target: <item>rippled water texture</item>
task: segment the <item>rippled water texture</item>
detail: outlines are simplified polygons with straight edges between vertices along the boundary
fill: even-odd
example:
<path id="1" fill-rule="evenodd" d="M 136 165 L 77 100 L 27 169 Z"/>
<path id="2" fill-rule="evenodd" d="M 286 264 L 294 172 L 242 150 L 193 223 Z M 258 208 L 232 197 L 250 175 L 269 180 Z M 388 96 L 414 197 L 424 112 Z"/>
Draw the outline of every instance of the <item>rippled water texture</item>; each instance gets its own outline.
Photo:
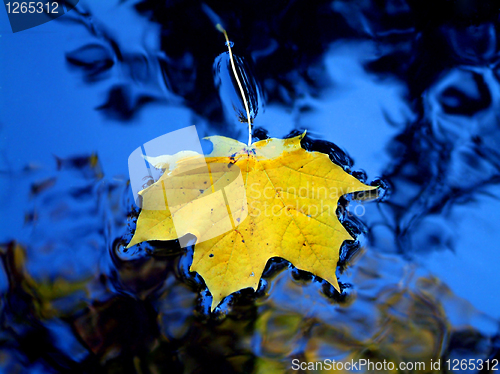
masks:
<path id="1" fill-rule="evenodd" d="M 429 368 L 430 360 L 498 358 L 499 354 L 500 221 L 500 67 L 498 2 L 386 0 L 380 1 L 297 1 L 185 2 L 81 0 L 76 8 L 55 21 L 12 35 L 6 14 L 0 10 L 0 244 L 0 371 L 6 373 L 292 373 L 292 361 L 357 360 L 428 363 L 426 369 L 407 372 L 440 373 Z M 340 295 L 329 284 L 277 258 L 270 261 L 256 293 L 247 289 L 230 296 L 213 313 L 209 312 L 211 297 L 199 275 L 189 272 L 193 249 L 182 250 L 176 242 L 144 243 L 126 250 L 139 213 L 128 183 L 127 158 L 134 149 L 156 137 L 195 124 L 200 136 L 222 135 L 246 141 L 243 104 L 231 78 L 224 38 L 214 27 L 214 20 L 222 22 L 228 31 L 250 102 L 256 138 L 283 137 L 308 131 L 302 146 L 329 154 L 332 160 L 361 180 L 381 186 L 381 197 L 364 205 L 363 214 L 341 216 L 342 223 L 358 240 L 344 243 L 337 272 L 343 291 Z"/>

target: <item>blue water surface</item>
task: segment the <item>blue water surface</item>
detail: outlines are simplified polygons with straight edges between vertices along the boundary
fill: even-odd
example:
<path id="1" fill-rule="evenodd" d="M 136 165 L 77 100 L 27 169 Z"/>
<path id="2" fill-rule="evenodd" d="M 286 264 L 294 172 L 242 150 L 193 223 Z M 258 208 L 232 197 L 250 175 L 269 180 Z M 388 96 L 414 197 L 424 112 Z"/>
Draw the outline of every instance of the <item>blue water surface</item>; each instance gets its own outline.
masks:
<path id="1" fill-rule="evenodd" d="M 367 359 L 396 362 L 460 359 L 495 359 L 499 354 L 499 313 L 500 171 L 500 65 L 498 7 L 465 2 L 364 1 L 258 2 L 225 3 L 81 0 L 76 8 L 56 20 L 13 34 L 5 11 L 0 11 L 0 256 L 1 327 L 0 340 L 0 365 L 2 372 L 135 372 L 139 373 L 292 372 L 292 358 L 304 361 Z M 364 213 L 342 219 L 356 241 L 344 244 L 337 274 L 343 291 L 340 295 L 328 283 L 279 259 L 270 260 L 257 291 L 244 290 L 226 298 L 213 314 L 208 310 L 212 299 L 200 276 L 189 271 L 193 248 L 181 250 L 176 243 L 142 244 L 126 250 L 139 212 L 129 186 L 128 157 L 135 148 L 165 133 L 195 125 L 199 136 L 223 135 L 247 142 L 247 128 L 238 118 L 242 108 L 233 87 L 223 87 L 225 40 L 213 25 L 215 14 L 224 24 L 251 82 L 255 138 L 282 138 L 308 130 L 303 146 L 329 154 L 332 160 L 367 183 L 380 186 L 380 197 L 362 204 Z"/>

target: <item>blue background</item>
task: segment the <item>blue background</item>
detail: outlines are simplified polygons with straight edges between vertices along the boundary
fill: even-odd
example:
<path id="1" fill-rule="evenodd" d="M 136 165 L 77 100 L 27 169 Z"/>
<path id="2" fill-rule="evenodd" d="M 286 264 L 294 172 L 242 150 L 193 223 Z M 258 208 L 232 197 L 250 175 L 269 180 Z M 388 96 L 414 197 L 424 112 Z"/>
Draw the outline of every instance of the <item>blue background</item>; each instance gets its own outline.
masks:
<path id="1" fill-rule="evenodd" d="M 0 11 L 0 187 L 2 264 L 1 277 L 4 372 L 22 367 L 33 372 L 59 372 L 75 366 L 86 372 L 139 356 L 139 366 L 151 361 L 160 367 L 171 359 L 180 372 L 202 365 L 204 355 L 177 351 L 205 345 L 199 335 L 219 336 L 224 328 L 214 322 L 239 317 L 253 326 L 253 333 L 236 331 L 230 339 L 248 363 L 241 369 L 229 359 L 234 351 L 221 352 L 218 367 L 238 372 L 253 371 L 260 365 L 284 365 L 294 357 L 363 357 L 361 353 L 337 336 L 326 339 L 315 330 L 305 338 L 290 321 L 290 345 L 272 355 L 263 335 L 281 331 L 278 323 L 261 330 L 262 315 L 297 315 L 335 329 L 346 328 L 350 337 L 383 346 L 369 330 L 388 327 L 378 313 L 389 304 L 386 292 L 404 292 L 412 301 L 425 299 L 439 311 L 442 332 L 430 333 L 438 342 L 434 357 L 494 357 L 498 351 L 500 232 L 499 168 L 500 56 L 498 49 L 498 14 L 488 9 L 444 6 L 393 0 L 380 3 L 338 1 L 269 6 L 209 4 L 225 23 L 236 54 L 245 58 L 260 88 L 259 111 L 255 117 L 256 136 L 285 137 L 295 131 L 307 130 L 311 149 L 323 149 L 349 171 L 365 170 L 357 176 L 382 186 L 384 197 L 365 204 L 366 214 L 346 220 L 359 240 L 344 261 L 348 269 L 339 276 L 349 300 L 325 289 L 324 281 L 297 273 L 290 264 L 278 265 L 257 295 L 244 292 L 240 299 L 227 298 L 214 316 L 207 312 L 210 297 L 199 277 L 187 271 L 190 253 L 173 252 L 163 257 L 152 254 L 163 249 L 162 244 L 144 245 L 125 252 L 137 213 L 128 183 L 127 159 L 132 151 L 152 138 L 195 124 L 200 137 L 222 134 L 246 142 L 246 128 L 231 111 L 233 97 L 215 86 L 212 66 L 217 56 L 225 51 L 224 41 L 198 3 L 155 5 L 150 2 L 81 1 L 76 9 L 56 20 L 13 35 L 5 12 Z M 400 331 L 387 333 L 417 341 L 410 327 L 423 322 L 409 313 Z M 126 339 L 109 323 L 138 325 Z M 32 336 L 42 336 L 48 347 L 33 355 L 35 342 L 23 343 Z M 157 344 L 167 345 L 168 359 L 147 356 Z M 476 337 L 472 346 L 459 345 L 464 330 Z M 405 352 L 386 356 L 396 361 L 409 357 Z M 374 320 L 371 328 L 352 322 Z M 97 327 L 84 318 L 94 316 Z M 91 337 L 98 330 L 100 344 Z M 317 348 L 310 347 L 312 339 L 318 339 Z M 241 310 L 253 309 L 251 318 Z"/>

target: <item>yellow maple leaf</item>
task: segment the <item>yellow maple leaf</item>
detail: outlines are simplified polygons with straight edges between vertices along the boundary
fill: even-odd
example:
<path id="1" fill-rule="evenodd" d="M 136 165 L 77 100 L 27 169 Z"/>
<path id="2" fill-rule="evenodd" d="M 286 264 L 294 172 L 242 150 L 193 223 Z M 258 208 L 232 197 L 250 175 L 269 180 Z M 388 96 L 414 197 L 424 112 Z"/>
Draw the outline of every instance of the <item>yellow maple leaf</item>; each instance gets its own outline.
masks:
<path id="1" fill-rule="evenodd" d="M 261 276 L 268 260 L 273 257 L 281 257 L 291 262 L 296 268 L 310 272 L 326 280 L 340 292 L 336 276 L 336 268 L 339 257 L 339 249 L 344 241 L 353 239 L 337 219 L 336 212 L 339 198 L 344 194 L 375 189 L 362 183 L 332 162 L 327 154 L 306 151 L 299 143 L 305 134 L 289 139 L 270 139 L 262 140 L 248 146 L 236 140 L 219 136 L 207 138 L 214 144 L 213 151 L 204 158 L 192 156 L 177 160 L 173 171 L 165 172 L 157 182 L 140 192 L 143 202 L 135 233 L 128 247 L 146 240 L 171 240 L 181 238 L 190 232 L 197 237 L 191 271 L 196 271 L 202 276 L 213 297 L 212 310 L 227 296 L 236 291 L 250 287 L 256 290 Z M 209 172 L 204 174 L 205 167 L 199 162 L 203 159 Z M 162 168 L 169 171 L 163 160 Z M 243 196 L 237 192 L 243 190 Z"/>

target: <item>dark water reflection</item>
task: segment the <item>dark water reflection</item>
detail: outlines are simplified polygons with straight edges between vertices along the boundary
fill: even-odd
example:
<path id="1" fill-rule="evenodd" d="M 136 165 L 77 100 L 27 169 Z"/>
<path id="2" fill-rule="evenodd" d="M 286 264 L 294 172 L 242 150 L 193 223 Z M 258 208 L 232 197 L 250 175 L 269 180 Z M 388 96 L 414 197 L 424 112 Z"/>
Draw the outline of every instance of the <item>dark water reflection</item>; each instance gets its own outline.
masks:
<path id="1" fill-rule="evenodd" d="M 374 362 L 426 362 L 426 369 L 406 372 L 447 372 L 429 369 L 430 360 L 498 358 L 500 343 L 498 332 L 499 199 L 500 87 L 498 40 L 498 8 L 494 2 L 352 1 L 207 3 L 228 28 L 237 55 L 245 59 L 249 82 L 255 79 L 253 114 L 256 138 L 291 136 L 308 129 L 303 147 L 330 154 L 332 160 L 362 180 L 381 186 L 381 197 L 365 205 L 362 217 L 345 214 L 340 219 L 357 240 L 343 246 L 338 271 L 342 295 L 322 280 L 279 259 L 270 260 L 257 292 L 244 290 L 225 299 L 215 313 L 209 313 L 211 298 L 200 276 L 189 272 L 193 249 L 181 250 L 177 242 L 148 242 L 126 250 L 138 215 L 127 177 L 127 155 L 139 145 L 165 133 L 195 124 L 201 136 L 217 134 L 245 140 L 247 128 L 236 119 L 242 103 L 227 87 L 224 41 L 199 2 L 161 3 L 147 0 L 132 2 L 81 2 L 74 11 L 39 28 L 53 36 L 21 34 L 1 38 L 13 56 L 4 55 L 11 75 L 0 74 L 11 95 L 2 95 L 0 197 L 3 208 L 0 280 L 1 294 L 0 365 L 2 372 L 80 372 L 183 373 L 230 372 L 276 373 L 290 372 L 293 358 L 303 361 L 369 359 Z M 37 76 L 35 66 L 52 66 L 58 72 Z M 23 57 L 34 51 L 39 54 L 39 61 Z M 19 111 L 18 97 L 25 97 L 24 109 Z"/>

